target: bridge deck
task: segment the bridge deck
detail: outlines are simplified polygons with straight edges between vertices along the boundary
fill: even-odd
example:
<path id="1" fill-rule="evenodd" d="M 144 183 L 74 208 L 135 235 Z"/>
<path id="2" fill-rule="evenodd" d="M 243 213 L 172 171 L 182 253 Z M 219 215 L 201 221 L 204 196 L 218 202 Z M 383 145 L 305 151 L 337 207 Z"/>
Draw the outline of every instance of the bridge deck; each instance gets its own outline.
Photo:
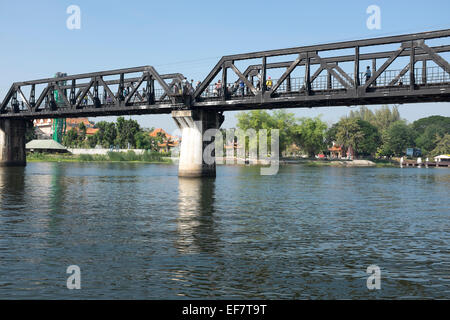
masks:
<path id="1" fill-rule="evenodd" d="M 183 75 L 178 73 L 161 75 L 151 66 L 115 70 L 14 83 L 0 106 L 0 118 L 33 118 L 95 116 L 133 114 L 169 113 L 174 109 L 205 108 L 220 111 L 233 110 L 312 107 L 393 103 L 406 103 L 450 101 L 450 29 L 443 30 L 405 35 L 258 52 L 222 57 L 203 82 L 194 89 L 187 84 Z M 359 67 L 371 64 L 371 75 L 367 79 Z M 267 60 L 286 57 L 284 63 Z M 437 40 L 440 46 L 433 46 L 428 42 Z M 392 51 L 380 51 L 387 46 L 391 46 Z M 242 73 L 237 66 L 248 66 Z M 269 79 L 270 75 L 279 75 L 277 79 Z M 241 81 L 244 85 L 243 91 L 239 86 Z M 218 81 L 226 86 L 217 86 Z M 346 51 L 346 55 L 342 55 L 342 50 Z"/>

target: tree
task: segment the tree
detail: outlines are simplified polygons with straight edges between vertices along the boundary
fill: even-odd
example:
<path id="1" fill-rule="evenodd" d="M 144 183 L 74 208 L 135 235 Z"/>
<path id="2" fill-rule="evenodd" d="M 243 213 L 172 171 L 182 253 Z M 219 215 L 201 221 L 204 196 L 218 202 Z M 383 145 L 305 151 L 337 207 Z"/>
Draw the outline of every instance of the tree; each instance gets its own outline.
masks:
<path id="1" fill-rule="evenodd" d="M 104 121 L 101 121 L 96 124 L 96 126 L 99 130 L 95 133 L 95 136 L 96 144 L 98 144 L 105 148 L 109 148 L 115 145 L 115 142 L 117 134 L 116 127 L 115 123 L 112 123 Z"/>
<path id="2" fill-rule="evenodd" d="M 150 149 L 155 150 L 153 147 L 154 145 L 152 137 L 151 138 L 148 132 L 140 131 L 138 132 L 137 132 L 135 136 L 136 144 L 136 148 L 140 149 L 144 149 L 148 150 Z"/>
<path id="3" fill-rule="evenodd" d="M 431 155 L 434 156 L 440 155 L 443 154 L 450 154 L 450 134 L 446 134 L 443 136 L 438 136 L 436 139 L 435 144 L 436 142 L 436 147 L 431 151 Z"/>
<path id="4" fill-rule="evenodd" d="M 356 118 L 345 118 L 338 122 L 336 133 L 336 142 L 345 148 L 352 147 L 356 154 L 363 155 L 373 155 L 381 142 L 381 139 L 377 128 L 366 121 Z"/>
<path id="5" fill-rule="evenodd" d="M 78 133 L 79 145 L 80 145 L 85 141 L 86 137 L 86 127 L 84 123 L 85 122 L 80 122 L 78 126 Z"/>
<path id="6" fill-rule="evenodd" d="M 279 145 L 280 151 L 285 151 L 288 146 L 294 142 L 294 137 L 296 128 L 296 124 L 297 120 L 293 113 L 288 113 L 286 110 L 283 109 L 279 110 L 275 110 L 272 117 L 273 125 L 273 129 L 279 129 Z M 271 137 L 270 129 L 269 131 L 269 137 Z"/>
<path id="7" fill-rule="evenodd" d="M 348 118 L 357 118 L 371 123 L 375 120 L 375 116 L 373 112 L 365 106 L 362 106 L 358 109 L 360 110 L 351 110 L 349 114 Z"/>
<path id="8" fill-rule="evenodd" d="M 399 111 L 397 106 L 394 106 L 391 110 L 388 105 L 383 105 L 382 107 L 374 112 L 370 110 L 365 106 L 360 107 L 359 110 L 354 111 L 350 111 L 349 118 L 357 118 L 368 122 L 377 128 L 379 131 L 381 133 L 388 129 L 391 124 L 397 121 L 401 120 Z"/>
<path id="9" fill-rule="evenodd" d="M 314 118 L 299 118 L 300 124 L 296 126 L 295 131 L 295 141 L 297 145 L 307 153 L 310 157 L 314 157 L 318 153 L 324 150 L 326 146 L 325 143 L 325 133 L 327 126 L 319 117 Z"/>
<path id="10" fill-rule="evenodd" d="M 446 132 L 444 127 L 443 127 L 438 124 L 429 124 L 421 134 L 417 135 L 416 139 L 415 140 L 415 145 L 419 148 L 421 149 L 423 154 L 427 154 L 433 150 L 436 146 L 436 140 L 438 136 L 442 136 L 450 132 Z"/>
<path id="11" fill-rule="evenodd" d="M 73 128 L 66 132 L 66 133 L 64 137 L 63 138 L 63 144 L 67 147 L 77 147 L 79 142 L 78 131 L 74 128 Z"/>
<path id="12" fill-rule="evenodd" d="M 413 122 L 412 126 L 413 130 L 419 134 L 419 135 L 425 132 L 426 128 L 432 125 L 435 125 L 441 127 L 445 133 L 450 133 L 450 117 L 447 117 L 436 115 L 428 117 L 422 118 Z"/>
<path id="13" fill-rule="evenodd" d="M 37 137 L 33 123 L 27 122 L 25 134 L 25 142 L 27 143 L 32 140 L 36 139 Z"/>
<path id="14" fill-rule="evenodd" d="M 264 129 L 268 130 L 268 142 L 271 137 L 271 129 L 279 129 L 279 145 L 280 151 L 284 151 L 288 145 L 292 144 L 295 132 L 296 120 L 293 113 L 289 113 L 284 110 L 277 110 L 270 114 L 264 110 L 253 110 L 248 112 L 242 112 L 237 115 L 237 121 L 238 119 L 237 127 L 244 131 L 251 129 L 254 129 L 257 134 L 259 130 Z M 246 145 L 247 151 L 249 146 L 247 140 Z"/>
<path id="15" fill-rule="evenodd" d="M 408 147 L 414 146 L 414 137 L 415 135 L 413 129 L 404 122 L 406 121 L 398 121 L 391 124 L 387 131 L 383 135 L 383 144 L 379 150 L 380 155 L 390 156 L 394 155 L 396 156 L 400 156 L 405 154 Z"/>
<path id="16" fill-rule="evenodd" d="M 391 124 L 401 120 L 400 114 L 397 106 L 394 106 L 391 110 L 387 105 L 383 105 L 380 109 L 376 110 L 374 114 L 374 120 L 369 122 L 373 125 L 378 128 L 379 132 L 383 132 L 389 128 Z"/>
<path id="17" fill-rule="evenodd" d="M 422 118 L 413 122 L 412 127 L 415 133 L 415 146 L 421 149 L 423 154 L 427 154 L 436 148 L 436 139 L 438 135 L 442 137 L 446 134 L 450 134 L 450 117 L 447 117 L 435 115 L 426 118 Z"/>
<path id="18" fill-rule="evenodd" d="M 377 127 L 368 122 L 360 119 L 358 123 L 361 128 L 364 134 L 364 138 L 360 142 L 354 150 L 359 154 L 365 156 L 374 156 L 378 148 L 381 144 L 381 137 L 379 131 Z"/>
<path id="19" fill-rule="evenodd" d="M 326 131 L 325 136 L 325 144 L 329 147 L 333 146 L 333 142 L 336 142 L 336 136 L 339 125 L 339 123 L 335 123 Z"/>
<path id="20" fill-rule="evenodd" d="M 117 123 L 116 127 L 117 131 L 116 143 L 122 148 L 129 148 L 127 147 L 136 148 L 136 141 L 135 136 L 141 129 L 137 121 L 132 119 L 128 120 L 125 120 L 124 117 L 117 117 Z"/>
<path id="21" fill-rule="evenodd" d="M 98 143 L 97 139 L 97 135 L 95 134 L 93 135 L 91 135 L 87 137 L 87 146 L 90 148 L 95 148 Z"/>

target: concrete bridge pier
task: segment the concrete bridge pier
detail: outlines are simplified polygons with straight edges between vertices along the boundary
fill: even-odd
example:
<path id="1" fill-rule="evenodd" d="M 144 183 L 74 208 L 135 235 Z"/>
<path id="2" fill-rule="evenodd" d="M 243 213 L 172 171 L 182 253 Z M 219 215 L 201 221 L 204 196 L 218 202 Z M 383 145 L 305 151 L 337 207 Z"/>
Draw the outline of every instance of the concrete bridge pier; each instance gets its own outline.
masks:
<path id="1" fill-rule="evenodd" d="M 206 147 L 213 142 L 209 141 L 203 141 L 203 135 L 207 129 L 219 129 L 224 120 L 224 115 L 215 111 L 191 110 L 178 110 L 172 112 L 172 116 L 176 123 L 182 134 L 182 140 L 180 148 L 179 167 L 178 175 L 181 177 L 215 177 L 216 173 L 216 163 L 210 164 L 206 163 L 203 154 Z"/>
<path id="2" fill-rule="evenodd" d="M 26 166 L 25 137 L 27 125 L 26 120 L 10 119 L 0 119 L 0 166 Z"/>

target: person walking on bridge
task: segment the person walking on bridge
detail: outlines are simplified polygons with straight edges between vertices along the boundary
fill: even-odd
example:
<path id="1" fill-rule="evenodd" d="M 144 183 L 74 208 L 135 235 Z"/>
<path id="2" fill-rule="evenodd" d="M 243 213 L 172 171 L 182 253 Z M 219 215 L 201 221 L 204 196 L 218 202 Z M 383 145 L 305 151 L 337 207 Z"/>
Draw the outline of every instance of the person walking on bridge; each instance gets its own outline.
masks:
<path id="1" fill-rule="evenodd" d="M 372 75 L 371 76 L 371 71 L 369 66 L 368 65 L 365 73 L 364 75 L 365 77 L 365 82 L 368 82 Z"/>
<path id="2" fill-rule="evenodd" d="M 245 84 L 243 80 L 241 79 L 239 83 L 239 87 L 241 94 L 242 97 L 244 97 L 245 91 Z"/>
<path id="3" fill-rule="evenodd" d="M 270 76 L 269 76 L 267 81 L 266 82 L 266 88 L 267 90 L 271 90 L 273 83 Z"/>
<path id="4" fill-rule="evenodd" d="M 221 80 L 218 80 L 218 82 L 216 84 L 217 95 L 220 96 L 222 96 L 222 85 Z"/>

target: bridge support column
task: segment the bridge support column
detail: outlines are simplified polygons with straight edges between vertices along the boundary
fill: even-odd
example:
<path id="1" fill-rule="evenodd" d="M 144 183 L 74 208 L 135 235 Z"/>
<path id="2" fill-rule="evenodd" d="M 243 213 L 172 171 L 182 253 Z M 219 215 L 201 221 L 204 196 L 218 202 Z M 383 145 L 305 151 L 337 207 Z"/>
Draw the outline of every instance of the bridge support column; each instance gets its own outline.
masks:
<path id="1" fill-rule="evenodd" d="M 25 166 L 26 164 L 25 139 L 25 135 L 27 124 L 25 120 L 7 119 L 0 119 L 0 166 Z"/>
<path id="2" fill-rule="evenodd" d="M 212 141 L 203 141 L 203 135 L 207 129 L 219 129 L 224 119 L 223 115 L 215 111 L 187 110 L 181 110 L 179 111 L 172 111 L 172 116 L 176 123 L 182 134 L 182 139 L 180 148 L 179 169 L 178 175 L 181 177 L 201 177 L 205 176 L 214 177 L 216 174 L 216 164 L 206 164 L 203 155 L 205 148 Z"/>

